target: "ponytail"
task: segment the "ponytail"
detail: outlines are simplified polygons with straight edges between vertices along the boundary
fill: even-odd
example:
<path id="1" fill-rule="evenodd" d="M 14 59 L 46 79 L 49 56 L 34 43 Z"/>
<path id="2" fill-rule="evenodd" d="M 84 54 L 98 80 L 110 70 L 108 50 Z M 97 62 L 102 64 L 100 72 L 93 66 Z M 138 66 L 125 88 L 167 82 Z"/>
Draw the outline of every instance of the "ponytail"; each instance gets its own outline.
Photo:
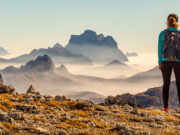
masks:
<path id="1" fill-rule="evenodd" d="M 170 14 L 167 19 L 167 23 L 168 27 L 173 27 L 178 28 L 178 16 L 175 14 Z"/>

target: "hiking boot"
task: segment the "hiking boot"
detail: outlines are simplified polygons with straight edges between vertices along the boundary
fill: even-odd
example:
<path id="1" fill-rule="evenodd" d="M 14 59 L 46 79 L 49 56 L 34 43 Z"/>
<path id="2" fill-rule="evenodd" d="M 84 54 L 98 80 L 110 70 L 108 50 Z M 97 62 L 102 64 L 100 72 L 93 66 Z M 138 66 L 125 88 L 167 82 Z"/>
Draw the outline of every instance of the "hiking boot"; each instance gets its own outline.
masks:
<path id="1" fill-rule="evenodd" d="M 168 108 L 164 108 L 165 113 L 166 112 L 169 112 L 169 109 Z"/>

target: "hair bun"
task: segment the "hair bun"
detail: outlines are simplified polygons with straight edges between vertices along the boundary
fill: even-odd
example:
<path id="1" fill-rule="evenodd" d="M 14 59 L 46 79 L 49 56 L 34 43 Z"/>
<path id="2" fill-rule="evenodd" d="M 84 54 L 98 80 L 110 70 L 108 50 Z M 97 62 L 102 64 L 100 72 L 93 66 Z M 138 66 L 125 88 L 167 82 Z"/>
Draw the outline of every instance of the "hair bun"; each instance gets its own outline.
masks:
<path id="1" fill-rule="evenodd" d="M 174 18 L 172 16 L 170 19 L 171 24 L 172 23 L 174 22 Z"/>

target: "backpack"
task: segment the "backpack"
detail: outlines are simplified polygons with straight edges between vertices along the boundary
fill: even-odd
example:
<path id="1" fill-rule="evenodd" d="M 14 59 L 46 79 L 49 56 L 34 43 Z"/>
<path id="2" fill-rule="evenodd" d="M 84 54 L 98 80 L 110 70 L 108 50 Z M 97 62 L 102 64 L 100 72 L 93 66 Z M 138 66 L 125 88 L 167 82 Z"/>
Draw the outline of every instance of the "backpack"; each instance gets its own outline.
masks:
<path id="1" fill-rule="evenodd" d="M 165 29 L 167 30 L 164 30 L 164 34 L 165 36 L 163 44 L 163 51 L 162 56 L 166 58 L 169 61 L 176 61 L 180 59 L 180 31 L 170 31 L 169 29 Z"/>

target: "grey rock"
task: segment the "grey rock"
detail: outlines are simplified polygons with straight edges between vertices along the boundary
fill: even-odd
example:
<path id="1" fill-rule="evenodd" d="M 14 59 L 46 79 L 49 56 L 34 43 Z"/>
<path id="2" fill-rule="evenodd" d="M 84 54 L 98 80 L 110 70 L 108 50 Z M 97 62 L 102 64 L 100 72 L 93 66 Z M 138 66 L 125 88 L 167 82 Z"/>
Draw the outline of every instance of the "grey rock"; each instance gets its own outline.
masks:
<path id="1" fill-rule="evenodd" d="M 75 107 L 75 108 L 80 109 L 84 109 L 86 107 L 92 107 L 94 103 L 90 101 L 86 100 L 78 99 L 76 99 L 77 103 Z"/>
<path id="2" fill-rule="evenodd" d="M 35 111 L 37 111 L 37 107 L 34 105 L 30 105 L 20 104 L 15 107 L 17 108 L 15 109 L 20 110 L 24 112 Z"/>
<path id="3" fill-rule="evenodd" d="M 62 101 L 63 100 L 61 96 L 60 95 L 56 95 L 55 98 L 55 100 L 60 101 Z"/>
<path id="4" fill-rule="evenodd" d="M 43 96 L 45 100 L 45 102 L 49 102 L 54 99 L 53 98 L 53 97 L 49 95 L 45 95 Z"/>
<path id="5" fill-rule="evenodd" d="M 31 84 L 29 88 L 26 93 L 26 94 L 29 93 L 34 93 L 35 91 L 33 84 L 32 86 Z"/>
<path id="6" fill-rule="evenodd" d="M 9 93 L 10 94 L 14 92 L 15 90 L 14 86 L 10 85 L 3 85 L 1 82 L 0 84 L 0 93 Z"/>
<path id="7" fill-rule="evenodd" d="M 4 122 L 8 122 L 11 123 L 11 120 L 7 113 L 8 112 L 4 112 L 0 110 L 0 121 Z"/>
<path id="8" fill-rule="evenodd" d="M 115 97 L 111 96 L 109 96 L 105 99 L 104 103 L 105 101 L 105 105 L 111 105 L 115 104 L 119 105 L 123 105 L 127 104 L 134 107 L 138 107 L 138 104 L 136 100 L 135 96 L 128 93 L 127 93 L 120 95 L 116 95 Z"/>
<path id="9" fill-rule="evenodd" d="M 58 130 L 58 135 L 68 135 L 66 131 L 62 129 L 59 131 Z"/>
<path id="10" fill-rule="evenodd" d="M 8 112 L 8 115 L 14 119 L 15 120 L 20 120 L 24 119 L 23 114 L 20 112 L 15 111 L 12 111 Z"/>
<path id="11" fill-rule="evenodd" d="M 132 112 L 131 110 L 130 113 L 134 114 L 138 114 L 136 115 L 140 114 L 139 110 L 137 108 L 133 108 Z"/>

